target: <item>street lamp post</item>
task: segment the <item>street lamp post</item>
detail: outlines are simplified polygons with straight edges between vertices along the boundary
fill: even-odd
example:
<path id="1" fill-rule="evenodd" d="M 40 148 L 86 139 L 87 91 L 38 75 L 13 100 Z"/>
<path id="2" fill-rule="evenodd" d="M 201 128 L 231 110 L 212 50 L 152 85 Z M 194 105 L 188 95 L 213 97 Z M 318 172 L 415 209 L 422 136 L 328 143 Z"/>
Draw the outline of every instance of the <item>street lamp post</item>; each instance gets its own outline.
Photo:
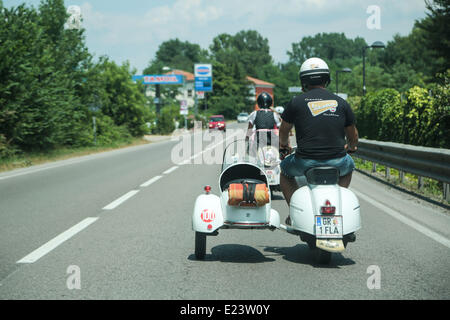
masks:
<path id="1" fill-rule="evenodd" d="M 366 89 L 365 72 L 365 63 L 366 49 L 371 48 L 385 48 L 385 46 L 383 42 L 379 41 L 375 41 L 371 46 L 367 46 L 363 47 L 363 95 L 366 95 Z"/>
<path id="2" fill-rule="evenodd" d="M 345 68 L 341 70 L 337 70 L 336 73 L 336 94 L 340 93 L 339 92 L 338 85 L 338 74 L 341 73 L 351 73 L 352 71 L 352 70 L 348 68 Z"/>

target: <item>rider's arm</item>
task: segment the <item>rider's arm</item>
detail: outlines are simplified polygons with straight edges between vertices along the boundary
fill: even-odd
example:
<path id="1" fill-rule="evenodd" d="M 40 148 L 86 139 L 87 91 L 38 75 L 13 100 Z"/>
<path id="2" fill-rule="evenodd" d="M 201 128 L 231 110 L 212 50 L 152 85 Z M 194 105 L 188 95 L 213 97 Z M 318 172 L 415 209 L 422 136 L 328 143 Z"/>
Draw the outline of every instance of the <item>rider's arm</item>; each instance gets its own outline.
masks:
<path id="1" fill-rule="evenodd" d="M 255 121 L 256 115 L 256 111 L 255 111 L 251 113 L 248 119 L 248 127 L 246 135 L 246 140 L 248 140 L 252 133 L 254 125 L 253 122 Z"/>
<path id="2" fill-rule="evenodd" d="M 248 124 L 247 134 L 246 135 L 246 139 L 249 140 L 249 138 L 252 132 L 252 130 L 254 126 L 250 121 Z"/>
<path id="3" fill-rule="evenodd" d="M 280 127 L 279 132 L 280 149 L 284 149 L 289 147 L 289 134 L 292 128 L 293 128 L 293 124 L 287 122 L 283 120 Z"/>
<path id="4" fill-rule="evenodd" d="M 345 134 L 347 138 L 348 144 L 344 147 L 348 150 L 353 151 L 353 152 L 357 150 L 358 136 L 358 131 L 355 125 L 351 125 L 344 128 Z"/>

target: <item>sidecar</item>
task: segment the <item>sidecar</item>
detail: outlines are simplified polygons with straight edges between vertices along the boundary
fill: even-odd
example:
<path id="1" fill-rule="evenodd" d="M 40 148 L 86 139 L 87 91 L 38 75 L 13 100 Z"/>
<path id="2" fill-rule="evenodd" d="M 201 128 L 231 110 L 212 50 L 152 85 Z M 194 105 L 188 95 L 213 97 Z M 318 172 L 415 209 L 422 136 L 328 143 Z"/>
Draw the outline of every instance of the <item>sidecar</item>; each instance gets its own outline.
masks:
<path id="1" fill-rule="evenodd" d="M 271 208 L 270 187 L 268 179 L 264 171 L 258 167 L 256 159 L 248 155 L 244 139 L 233 142 L 225 149 L 218 187 L 218 195 L 213 194 L 210 186 L 205 186 L 203 194 L 196 198 L 192 220 L 192 228 L 195 233 L 195 255 L 197 259 L 204 259 L 206 252 L 206 242 L 207 236 L 217 236 L 220 229 L 267 229 L 274 230 L 280 228 L 280 220 L 279 213 Z"/>

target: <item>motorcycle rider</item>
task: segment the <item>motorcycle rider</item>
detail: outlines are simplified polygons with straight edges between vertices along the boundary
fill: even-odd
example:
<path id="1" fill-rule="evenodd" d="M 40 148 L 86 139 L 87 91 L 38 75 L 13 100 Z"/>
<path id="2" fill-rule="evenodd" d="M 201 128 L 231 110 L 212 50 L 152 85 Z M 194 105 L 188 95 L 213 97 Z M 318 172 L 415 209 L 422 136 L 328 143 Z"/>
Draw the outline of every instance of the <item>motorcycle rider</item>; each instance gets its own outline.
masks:
<path id="1" fill-rule="evenodd" d="M 270 94 L 266 92 L 262 92 L 257 98 L 257 102 L 259 110 L 252 112 L 249 117 L 248 122 L 249 122 L 247 131 L 246 140 L 248 141 L 253 132 L 260 129 L 265 129 L 269 130 L 278 129 L 281 124 L 281 120 L 279 116 L 269 108 L 273 105 L 273 100 Z M 270 134 L 268 132 L 266 143 L 271 144 Z M 257 137 L 257 142 L 259 145 L 259 134 Z"/>
<path id="2" fill-rule="evenodd" d="M 320 166 L 333 166 L 338 168 L 340 173 L 339 185 L 347 188 L 350 184 L 355 165 L 353 159 L 347 154 L 357 151 L 358 133 L 355 123 L 355 116 L 349 104 L 342 98 L 326 90 L 331 80 L 330 73 L 328 66 L 321 58 L 312 58 L 305 61 L 300 68 L 299 76 L 302 87 L 304 93 L 293 98 L 286 107 L 281 117 L 283 121 L 280 128 L 280 154 L 284 155 L 290 153 L 289 134 L 290 130 L 295 126 L 297 145 L 297 153 L 287 156 L 281 163 L 280 187 L 289 206 L 292 194 L 299 188 L 294 177 L 303 175 L 310 168 Z M 290 224 L 289 216 L 285 223 Z M 344 141 L 347 136 L 347 143 Z"/>

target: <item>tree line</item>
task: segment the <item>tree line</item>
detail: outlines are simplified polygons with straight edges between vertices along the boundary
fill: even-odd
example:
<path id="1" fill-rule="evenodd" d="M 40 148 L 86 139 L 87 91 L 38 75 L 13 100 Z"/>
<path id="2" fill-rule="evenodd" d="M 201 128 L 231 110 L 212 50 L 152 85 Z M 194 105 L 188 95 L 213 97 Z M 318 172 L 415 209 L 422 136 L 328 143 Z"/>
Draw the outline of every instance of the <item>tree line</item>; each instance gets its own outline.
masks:
<path id="1" fill-rule="evenodd" d="M 444 140 L 448 132 L 450 115 L 448 97 L 449 41 L 448 33 L 450 0 L 435 0 L 427 3 L 427 17 L 417 21 L 408 36 L 395 35 L 386 45 L 385 49 L 367 50 L 366 73 L 368 94 L 362 98 L 362 48 L 368 45 L 363 38 L 350 39 L 343 33 L 321 33 L 303 38 L 292 44 L 287 53 L 289 58 L 286 63 L 275 63 L 270 53 L 269 40 L 254 30 L 243 30 L 233 35 L 223 33 L 215 37 L 207 50 L 197 44 L 174 39 L 162 42 L 143 74 L 161 74 L 164 66 L 193 72 L 195 62 L 212 63 L 214 71 L 214 91 L 207 94 L 208 106 L 207 111 L 200 105 L 197 120 L 217 112 L 233 120 L 239 112 L 252 110 L 254 104 L 249 98 L 247 75 L 275 84 L 275 105 L 286 105 L 293 96 L 287 89 L 292 86 L 299 86 L 298 71 L 303 61 L 312 56 L 321 57 L 329 64 L 333 79 L 337 69 L 350 68 L 352 73 L 339 76 L 340 91 L 347 93 L 356 113 L 362 136 L 372 139 L 390 139 L 401 135 L 379 136 L 400 125 L 392 126 L 380 122 L 378 133 L 370 130 L 372 117 L 388 120 L 387 110 L 398 110 L 390 103 L 401 98 L 403 141 L 413 143 L 420 141 L 424 145 L 449 147 L 448 140 L 443 144 L 436 139 L 418 140 L 413 137 L 432 136 L 414 132 L 405 138 L 410 124 L 427 119 L 420 127 L 426 130 L 428 125 L 438 126 Z M 74 147 L 104 145 L 139 137 L 146 133 L 170 133 L 174 128 L 173 120 L 184 121 L 179 115 L 179 103 L 175 101 L 177 87 L 163 86 L 162 93 L 165 103 L 160 114 L 156 114 L 154 103 L 146 97 L 144 85 L 131 81 L 131 76 L 137 73 L 128 63 L 119 65 L 105 56 L 95 60 L 85 44 L 85 29 L 70 29 L 65 26 L 68 16 L 63 0 L 42 0 L 37 9 L 23 5 L 7 9 L 0 0 L 0 159 L 24 152 L 45 151 L 61 147 Z M 418 93 L 431 102 L 421 109 L 411 102 Z M 97 123 L 96 141 L 92 124 L 93 116 Z M 429 113 L 439 114 L 438 118 L 422 116 Z M 333 83 L 328 90 L 334 91 Z"/>
<path id="2" fill-rule="evenodd" d="M 28 7 L 24 4 L 8 9 L 0 2 L 0 158 L 6 158 L 25 152 L 44 152 L 61 147 L 76 147 L 111 144 L 141 136 L 148 130 L 146 122 L 151 120 L 151 115 L 141 86 L 132 82 L 130 75 L 136 72 L 126 63 L 120 66 L 106 57 L 101 57 L 95 62 L 85 43 L 85 31 L 65 27 L 68 16 L 63 0 L 42 0 L 38 8 Z M 96 119 L 97 140 L 94 139 L 93 120 L 94 115 Z"/>

